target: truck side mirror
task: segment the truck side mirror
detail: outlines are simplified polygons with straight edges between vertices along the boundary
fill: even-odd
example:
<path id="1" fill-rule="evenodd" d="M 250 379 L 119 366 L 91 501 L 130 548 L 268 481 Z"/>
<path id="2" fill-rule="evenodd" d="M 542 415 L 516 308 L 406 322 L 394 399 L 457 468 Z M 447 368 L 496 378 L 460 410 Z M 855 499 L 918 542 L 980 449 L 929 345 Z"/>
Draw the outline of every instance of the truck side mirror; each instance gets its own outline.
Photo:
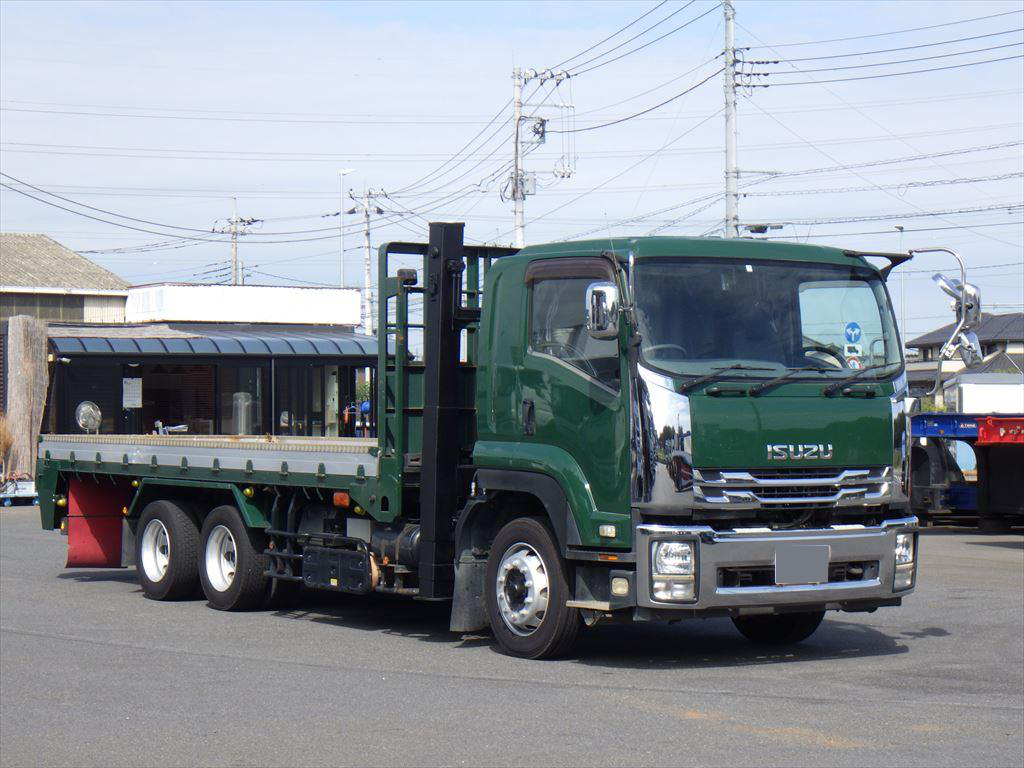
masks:
<path id="1" fill-rule="evenodd" d="M 953 299 L 952 305 L 958 320 L 963 323 L 963 330 L 968 329 L 978 324 L 981 320 L 981 302 L 979 289 L 972 284 L 948 278 L 941 274 L 935 274 L 932 278 L 939 288 Z"/>
<path id="2" fill-rule="evenodd" d="M 962 296 L 963 314 L 967 328 L 971 328 L 979 324 L 981 320 L 981 306 L 980 293 L 978 288 L 972 284 L 968 283 L 964 283 L 962 287 Z"/>
<path id="3" fill-rule="evenodd" d="M 594 282 L 587 287 L 585 298 L 585 309 L 586 327 L 593 338 L 614 338 L 618 332 L 617 316 L 618 312 L 618 293 L 615 284 L 610 282 Z"/>
<path id="4" fill-rule="evenodd" d="M 969 283 L 947 278 L 940 274 L 935 274 L 932 279 L 946 294 L 953 298 L 952 304 L 958 323 L 953 333 L 940 352 L 940 359 L 949 359 L 958 352 L 966 367 L 975 367 L 982 362 L 984 356 L 976 333 L 971 329 L 981 321 L 981 307 L 980 292 L 977 287 Z"/>
<path id="5" fill-rule="evenodd" d="M 949 338 L 940 349 L 937 361 L 934 384 L 926 395 L 931 396 L 939 392 L 942 385 L 942 363 L 958 352 L 966 367 L 973 367 L 982 362 L 983 353 L 976 333 L 971 329 L 982 320 L 980 293 L 977 287 L 966 282 L 966 269 L 962 258 L 953 250 L 942 247 L 911 249 L 909 255 L 928 253 L 945 253 L 954 257 L 960 268 L 960 279 L 950 279 L 940 274 L 935 274 L 932 278 L 939 288 L 953 299 L 952 306 L 956 316 L 956 324 Z"/>
<path id="6" fill-rule="evenodd" d="M 969 368 L 979 366 L 983 360 L 983 354 L 979 340 L 976 334 L 973 330 L 965 330 L 960 333 L 958 339 L 958 351 L 963 362 Z"/>

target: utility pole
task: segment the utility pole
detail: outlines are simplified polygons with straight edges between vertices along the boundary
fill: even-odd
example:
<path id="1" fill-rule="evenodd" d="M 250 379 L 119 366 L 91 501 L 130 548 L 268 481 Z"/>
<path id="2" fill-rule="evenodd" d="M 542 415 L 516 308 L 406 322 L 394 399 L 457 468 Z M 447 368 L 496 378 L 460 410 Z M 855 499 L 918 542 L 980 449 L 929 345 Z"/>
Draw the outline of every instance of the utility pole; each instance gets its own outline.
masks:
<path id="1" fill-rule="evenodd" d="M 344 230 L 344 219 L 343 215 L 344 209 L 344 177 L 354 171 L 354 169 L 349 168 L 339 170 L 339 211 L 338 215 L 339 219 L 339 256 L 340 288 L 346 288 L 345 261 Z"/>
<path id="2" fill-rule="evenodd" d="M 738 197 L 737 142 L 736 119 L 736 53 L 734 35 L 734 22 L 735 12 L 732 0 L 723 0 L 725 45 L 724 56 L 725 60 L 724 73 L 726 152 L 725 183 L 725 196 L 726 210 L 724 236 L 728 238 L 739 237 Z"/>
<path id="3" fill-rule="evenodd" d="M 521 248 L 525 246 L 524 182 L 522 164 L 522 155 L 520 147 L 520 132 L 522 116 L 522 89 L 524 82 L 522 70 L 515 67 L 513 71 L 514 95 L 513 99 L 514 117 L 514 160 L 512 186 L 512 193 L 514 208 L 515 246 Z"/>
<path id="4" fill-rule="evenodd" d="M 213 232 L 231 235 L 231 285 L 240 285 L 241 275 L 238 257 L 238 236 L 249 232 L 248 228 L 257 223 L 261 224 L 262 220 L 254 218 L 239 218 L 237 210 L 237 198 L 232 197 L 233 209 L 232 216 L 227 221 L 227 227 L 213 228 Z"/>
<path id="5" fill-rule="evenodd" d="M 231 285 L 239 285 L 238 254 L 237 249 L 238 227 L 237 198 L 233 197 L 233 213 L 230 221 L 231 229 Z"/>
<path id="6" fill-rule="evenodd" d="M 364 266 L 364 283 L 362 301 L 363 328 L 366 333 L 373 335 L 373 306 L 371 296 L 371 268 L 373 256 L 370 233 L 371 214 L 383 215 L 384 211 L 372 201 L 377 197 L 386 196 L 382 190 L 364 190 L 362 197 L 356 197 L 350 190 L 349 197 L 357 204 L 347 211 L 348 215 L 356 213 L 358 208 L 362 209 L 364 221 L 364 243 L 365 247 Z"/>
<path id="7" fill-rule="evenodd" d="M 523 104 L 523 86 L 533 80 L 537 80 L 542 84 L 553 80 L 558 85 L 570 77 L 566 71 L 554 72 L 548 69 L 540 72 L 533 69 L 523 70 L 514 67 L 512 75 L 514 89 L 513 94 L 513 168 L 508 182 L 503 192 L 503 199 L 512 198 L 514 205 L 514 222 L 515 244 L 518 248 L 525 246 L 525 220 L 524 205 L 526 196 L 537 192 L 533 177 L 528 177 L 523 167 L 523 143 L 542 144 L 546 141 L 546 119 L 536 116 L 536 111 L 524 118 L 523 111 L 524 106 L 531 106 L 538 109 L 544 106 L 545 99 L 538 104 Z M 524 121 L 531 127 L 529 133 L 524 141 L 522 128 Z M 573 173 L 571 162 L 567 160 L 570 168 L 562 173 L 565 178 Z M 561 105 L 562 110 L 571 109 L 572 105 Z"/>

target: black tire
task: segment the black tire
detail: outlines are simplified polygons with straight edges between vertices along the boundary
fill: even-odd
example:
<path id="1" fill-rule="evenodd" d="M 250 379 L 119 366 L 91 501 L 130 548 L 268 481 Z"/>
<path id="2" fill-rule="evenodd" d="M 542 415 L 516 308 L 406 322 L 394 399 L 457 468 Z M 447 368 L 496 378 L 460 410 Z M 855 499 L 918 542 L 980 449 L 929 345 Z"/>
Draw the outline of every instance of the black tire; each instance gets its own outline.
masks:
<path id="1" fill-rule="evenodd" d="M 521 518 L 510 522 L 501 529 L 493 541 L 488 559 L 485 593 L 488 617 L 492 631 L 503 651 L 510 655 L 530 659 L 551 658 L 563 655 L 572 647 L 580 628 L 581 620 L 578 609 L 566 607 L 566 603 L 571 597 L 568 569 L 558 550 L 555 540 L 547 527 L 537 519 Z M 547 608 L 538 625 L 527 634 L 520 634 L 512 630 L 503 617 L 498 602 L 499 566 L 508 551 L 517 544 L 527 544 L 540 559 L 548 581 Z"/>
<path id="2" fill-rule="evenodd" d="M 145 506 L 136 526 L 136 571 L 145 596 L 149 599 L 167 601 L 194 598 L 198 585 L 199 529 L 197 524 L 179 503 L 168 500 L 156 500 Z M 157 576 L 158 566 L 155 571 L 152 554 L 158 549 L 166 559 L 166 569 L 161 576 Z M 166 546 L 150 539 L 147 532 L 151 535 L 161 535 L 161 540 L 166 539 Z M 162 532 L 157 524 L 164 526 Z"/>
<path id="3" fill-rule="evenodd" d="M 269 594 L 269 578 L 265 574 L 268 568 L 268 556 L 264 554 L 265 537 L 262 532 L 249 529 L 245 524 L 238 510 L 232 506 L 220 506 L 211 511 L 204 522 L 200 538 L 202 543 L 199 554 L 199 575 L 204 593 L 210 606 L 219 610 L 242 611 L 260 607 Z M 227 580 L 216 572 L 216 556 L 218 539 L 224 535 L 224 529 L 229 533 L 233 551 L 234 569 L 232 577 Z M 219 537 L 211 542 L 213 536 Z"/>
<path id="4" fill-rule="evenodd" d="M 812 635 L 820 625 L 824 617 L 824 610 L 815 612 L 791 613 L 772 615 L 760 615 L 732 618 L 736 628 L 748 639 L 755 643 L 769 645 L 783 645 L 799 643 Z"/>

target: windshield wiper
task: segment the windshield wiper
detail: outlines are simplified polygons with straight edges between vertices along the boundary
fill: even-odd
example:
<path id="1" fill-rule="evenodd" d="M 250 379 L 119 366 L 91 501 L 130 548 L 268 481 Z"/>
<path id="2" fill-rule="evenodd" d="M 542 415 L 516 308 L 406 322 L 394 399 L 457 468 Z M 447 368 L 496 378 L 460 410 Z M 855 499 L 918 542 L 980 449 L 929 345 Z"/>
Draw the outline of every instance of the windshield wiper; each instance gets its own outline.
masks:
<path id="1" fill-rule="evenodd" d="M 723 377 L 723 375 L 732 371 L 738 371 L 771 370 L 771 368 L 750 366 L 740 363 L 732 365 L 716 369 L 710 373 L 699 377 L 685 384 L 679 389 L 679 393 L 684 393 L 708 382 L 714 381 Z"/>
<path id="2" fill-rule="evenodd" d="M 765 390 L 782 382 L 800 373 L 814 371 L 822 373 L 826 370 L 816 366 L 806 366 L 789 369 L 786 373 L 774 378 L 757 384 L 748 389 L 749 396 L 756 396 Z"/>
<path id="3" fill-rule="evenodd" d="M 854 382 L 867 373 L 890 367 L 896 364 L 891 362 L 882 364 L 866 367 L 859 370 L 854 374 L 846 378 L 833 383 L 823 389 L 823 394 L 827 396 L 833 396 L 836 392 L 841 390 L 849 384 Z"/>

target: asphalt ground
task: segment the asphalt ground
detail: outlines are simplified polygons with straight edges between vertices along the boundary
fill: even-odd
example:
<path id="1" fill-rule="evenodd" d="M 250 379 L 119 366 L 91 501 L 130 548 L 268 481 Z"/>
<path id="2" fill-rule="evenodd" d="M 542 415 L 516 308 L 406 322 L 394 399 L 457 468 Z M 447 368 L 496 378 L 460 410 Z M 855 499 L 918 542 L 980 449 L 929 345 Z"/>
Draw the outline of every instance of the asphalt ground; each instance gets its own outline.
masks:
<path id="1" fill-rule="evenodd" d="M 748 644 L 725 619 L 669 625 L 601 625 L 587 633 L 570 659 L 535 663 L 502 656 L 487 636 L 462 637 L 447 632 L 446 606 L 394 599 L 308 595 L 295 611 L 228 614 L 209 609 L 202 600 L 162 604 L 144 599 L 131 571 L 64 571 L 64 538 L 39 529 L 34 507 L 0 511 L 0 766 L 160 765 L 526 765 L 1024 765 L 1024 538 L 931 530 L 923 539 L 918 591 L 903 606 L 866 614 L 832 614 L 810 640 L 789 650 L 767 651 Z"/>

